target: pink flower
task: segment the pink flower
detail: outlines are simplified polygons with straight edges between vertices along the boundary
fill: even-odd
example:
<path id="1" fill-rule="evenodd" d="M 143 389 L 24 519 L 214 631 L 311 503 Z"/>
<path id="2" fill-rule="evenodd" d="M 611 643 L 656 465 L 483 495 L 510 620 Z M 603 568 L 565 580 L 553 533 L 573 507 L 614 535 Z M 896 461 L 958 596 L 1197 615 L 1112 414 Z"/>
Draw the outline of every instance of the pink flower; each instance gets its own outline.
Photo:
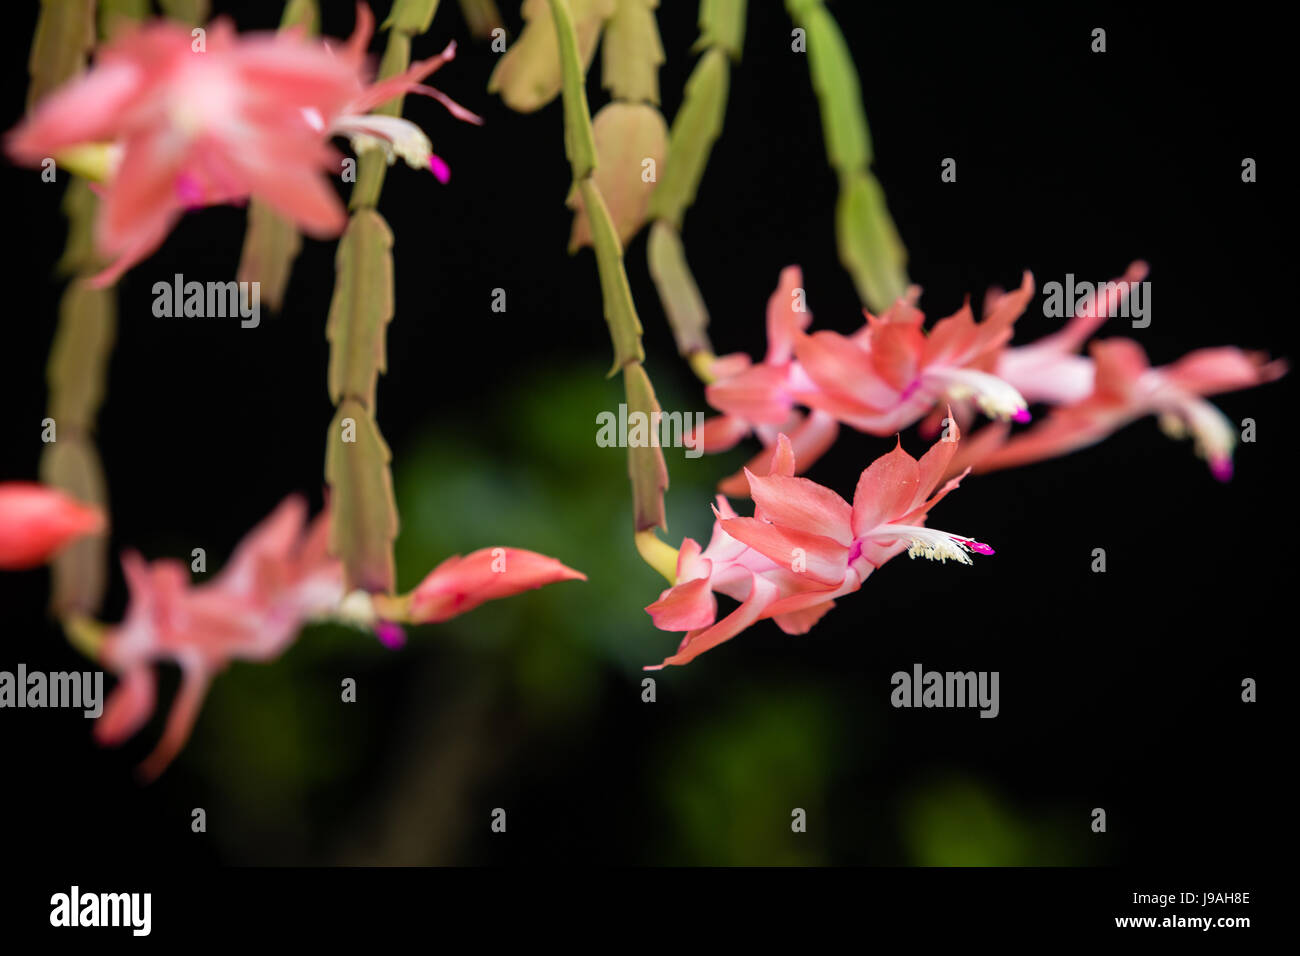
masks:
<path id="1" fill-rule="evenodd" d="M 1062 382 L 1069 382 L 1069 399 L 1028 430 L 1012 436 L 1004 425 L 992 424 L 975 435 L 954 467 L 968 466 L 979 473 L 1050 459 L 1095 444 L 1138 418 L 1154 413 L 1170 437 L 1192 436 L 1197 454 L 1208 461 L 1213 475 L 1223 482 L 1231 478 L 1237 427 L 1203 396 L 1255 386 L 1277 379 L 1287 372 L 1285 361 L 1269 361 L 1266 355 L 1230 347 L 1200 349 L 1167 366 L 1152 369 L 1140 344 L 1128 339 L 1112 339 L 1093 343 L 1090 358 L 1062 355 Z"/>
<path id="2" fill-rule="evenodd" d="M 956 314 L 939 321 L 927 334 L 923 329 L 924 315 L 910 300 L 900 299 L 878 318 L 866 313 L 868 323 L 850 337 L 826 330 L 797 337 L 795 353 L 813 388 L 796 392 L 795 398 L 810 407 L 826 411 L 841 422 L 873 435 L 889 435 L 918 421 L 942 400 L 973 400 L 989 417 L 1028 420 L 1026 401 L 1009 383 L 982 368 L 988 358 L 1011 338 L 1013 325 L 1033 295 L 1033 277 L 1026 271 L 1020 289 L 1001 297 L 982 322 L 976 323 L 967 302 Z"/>
<path id="3" fill-rule="evenodd" d="M 20 570 L 35 567 L 45 563 L 72 540 L 83 535 L 98 533 L 104 528 L 105 520 L 102 511 L 96 507 L 78 502 L 59 490 L 32 482 L 0 482 L 0 570 Z"/>
<path id="4" fill-rule="evenodd" d="M 717 519 L 706 549 L 686 538 L 679 552 L 676 582 L 646 609 L 661 630 L 687 631 L 676 653 L 650 669 L 684 664 L 762 619 L 772 617 L 785 633 L 804 634 L 833 606 L 837 598 L 857 590 L 870 573 L 901 552 L 936 560 L 970 563 L 969 552 L 992 554 L 992 549 L 974 540 L 925 526 L 928 511 L 960 482 L 955 478 L 934 493 L 957 447 L 955 428 L 947 439 L 936 443 L 918 462 L 899 447 L 875 461 L 861 473 L 852 506 L 834 492 L 810 480 L 794 476 L 797 464 L 787 436 L 780 434 L 766 476 L 746 472 L 755 506 L 753 518 L 738 517 L 721 494 L 714 510 Z M 741 602 L 729 615 L 718 621 L 715 591 Z"/>
<path id="5" fill-rule="evenodd" d="M 328 515 L 322 512 L 308 527 L 306 504 L 292 495 L 244 538 L 223 571 L 207 583 L 192 585 L 184 563 L 165 559 L 148 564 L 135 552 L 124 554 L 123 565 L 129 590 L 129 605 L 123 622 L 106 634 L 100 650 L 101 660 L 121 677 L 95 730 L 101 744 L 118 744 L 138 731 L 154 710 L 156 690 L 153 664 L 165 660 L 181 667 L 182 683 L 158 746 L 140 767 L 144 779 L 153 779 L 165 769 L 187 740 L 211 679 L 233 660 L 267 661 L 281 655 L 307 621 L 329 617 L 371 629 L 387 647 L 400 646 L 404 637 L 397 623 L 443 622 L 484 602 L 561 580 L 585 578 L 548 557 L 517 549 L 495 548 L 445 560 L 412 594 L 398 598 L 355 592 L 345 595 L 342 564 L 328 554 Z"/>
<path id="6" fill-rule="evenodd" d="M 1078 354 L 1093 334 L 1111 317 L 1149 270 L 1146 262 L 1133 261 L 1121 277 L 1101 286 L 1105 298 L 1094 298 L 1075 314 L 1061 330 L 1026 345 L 1002 348 L 985 358 L 988 368 L 1023 394 L 1029 402 L 1054 406 L 1047 418 L 1014 437 L 1008 424 L 993 423 L 971 436 L 950 466 L 950 471 L 968 468 L 980 473 L 1056 457 L 1096 443 L 1140 417 L 1157 414 L 1165 431 L 1175 437 L 1192 434 L 1198 453 L 1209 461 L 1212 472 L 1222 481 L 1231 477 L 1235 426 L 1202 396 L 1263 384 L 1285 374 L 1286 363 L 1230 347 L 1194 351 L 1169 367 L 1152 369 L 1141 346 L 1128 338 L 1094 342 L 1088 356 Z M 972 416 L 971 409 L 959 406 L 953 414 L 964 425 Z M 926 425 L 934 430 L 939 426 L 933 415 Z M 996 294 L 985 308 L 996 307 Z"/>
<path id="7" fill-rule="evenodd" d="M 420 81 L 454 54 L 452 45 L 439 56 L 415 64 L 404 74 L 368 87 L 363 81 L 364 53 L 374 23 L 368 7 L 361 3 L 354 38 L 339 51 L 296 32 L 237 34 L 227 20 L 214 21 L 200 50 L 186 28 L 161 20 L 123 34 L 100 51 L 92 68 L 48 97 L 8 137 L 6 149 L 16 162 L 37 166 L 47 157 L 92 144 L 110 144 L 112 156 L 95 237 L 102 253 L 113 262 L 95 281 L 103 286 L 155 251 L 185 210 L 259 197 L 313 236 L 337 236 L 346 222 L 345 210 L 322 173 L 338 167 L 337 155 L 325 141 L 333 134 L 349 135 L 359 147 L 378 146 L 424 168 L 445 171 L 422 132 L 403 119 L 365 116 L 365 112 L 402 93 L 417 92 L 437 97 L 462 119 L 478 119 Z"/>
<path id="8" fill-rule="evenodd" d="M 122 677 L 94 729 L 101 744 L 118 744 L 138 731 L 153 711 L 156 694 L 154 663 L 167 660 L 181 667 L 182 682 L 158 746 L 139 768 L 144 779 L 153 779 L 165 769 L 188 738 L 211 679 L 234 659 L 265 661 L 279 656 L 294 640 L 305 621 L 337 610 L 344 595 L 342 565 L 327 554 L 328 520 L 324 513 L 306 528 L 306 505 L 302 499 L 292 495 L 245 537 L 222 572 L 208 582 L 193 586 L 185 563 L 167 558 L 148 564 L 135 551 L 123 555 L 123 567 L 129 591 L 129 607 L 122 623 L 108 632 L 100 650 L 101 661 Z"/>
<path id="9" fill-rule="evenodd" d="M 752 433 L 769 449 L 779 431 L 789 434 L 802 469 L 806 469 L 833 444 L 841 423 L 874 435 L 888 435 L 919 421 L 942 401 L 973 401 L 992 417 L 1028 419 L 1025 400 L 1014 387 L 990 371 L 991 360 L 1011 336 L 1012 326 L 1033 294 L 1032 277 L 1026 272 L 1021 288 L 998 298 L 982 323 L 975 323 L 968 306 L 936 324 L 928 335 L 923 330 L 924 315 L 915 307 L 916 289 L 877 318 L 867 313 L 867 325 L 849 337 L 825 330 L 807 334 L 812 314 L 793 305 L 802 302 L 801 271 L 794 265 L 783 270 L 778 288 L 769 300 L 767 318 L 769 349 L 763 364 L 755 365 L 743 353 L 717 358 L 712 370 L 717 379 L 706 391 L 709 402 L 723 414 L 704 423 L 704 451 L 724 451 Z M 721 482 L 720 490 L 732 496 L 747 493 L 743 472 Z M 764 474 L 771 453 L 765 450 L 747 466 L 756 474 Z M 801 405 L 811 410 L 805 417 L 796 407 Z"/>

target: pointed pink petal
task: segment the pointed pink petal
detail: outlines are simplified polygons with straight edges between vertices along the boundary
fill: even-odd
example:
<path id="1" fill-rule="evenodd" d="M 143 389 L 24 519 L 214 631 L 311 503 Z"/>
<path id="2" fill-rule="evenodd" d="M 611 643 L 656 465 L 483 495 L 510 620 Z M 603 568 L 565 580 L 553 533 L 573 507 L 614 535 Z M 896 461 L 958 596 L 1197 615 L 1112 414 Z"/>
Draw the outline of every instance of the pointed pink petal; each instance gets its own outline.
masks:
<path id="1" fill-rule="evenodd" d="M 918 485 L 908 510 L 915 509 L 927 498 L 946 473 L 958 447 L 960 436 L 960 431 L 954 419 L 949 425 L 948 440 L 944 440 L 942 436 L 927 450 L 918 463 Z M 947 418 L 951 418 L 951 409 L 948 410 Z"/>
<path id="2" fill-rule="evenodd" d="M 915 496 L 920 483 L 919 463 L 902 449 L 901 442 L 894 450 L 878 458 L 863 471 L 856 487 L 852 509 L 852 529 L 855 537 L 862 537 L 874 528 L 897 518 L 906 512 Z"/>
<path id="3" fill-rule="evenodd" d="M 121 61 L 97 67 L 44 98 L 24 121 L 6 136 L 5 149 L 15 162 L 35 166 L 57 151 L 78 144 L 116 140 L 123 113 L 140 95 L 145 77 L 143 71 L 133 63 Z"/>
<path id="4" fill-rule="evenodd" d="M 709 626 L 716 620 L 717 606 L 708 578 L 702 577 L 677 585 L 664 591 L 658 600 L 644 609 L 652 616 L 655 627 L 667 631 L 687 631 Z"/>
<path id="5" fill-rule="evenodd" d="M 767 476 L 758 476 L 746 471 L 752 496 L 763 518 L 777 525 L 832 539 L 847 548 L 853 540 L 851 524 L 852 509 L 848 502 L 833 491 L 809 479 L 775 474 Z"/>
<path id="6" fill-rule="evenodd" d="M 904 323 L 882 324 L 873 331 L 871 342 L 871 361 L 879 377 L 899 392 L 905 391 L 916 379 L 920 366 L 920 360 L 926 344 L 925 337 L 918 326 Z"/>
<path id="7" fill-rule="evenodd" d="M 743 603 L 725 618 L 710 627 L 689 633 L 679 647 L 677 653 L 667 658 L 660 665 L 647 665 L 644 670 L 658 670 L 671 665 L 684 665 L 701 654 L 729 640 L 758 620 L 766 608 L 777 597 L 777 586 L 758 575 L 753 575 L 750 593 Z"/>
<path id="8" fill-rule="evenodd" d="M 802 289 L 802 275 L 799 266 L 788 266 L 781 271 L 777 287 L 770 297 L 767 306 L 767 323 L 768 349 L 765 362 L 770 365 L 783 365 L 791 359 L 797 334 L 807 329 L 812 320 L 812 313 L 805 308 L 801 313 L 794 310 L 796 290 Z"/>
<path id="9" fill-rule="evenodd" d="M 1023 274 L 1021 286 L 1013 292 L 1004 294 L 994 302 L 991 310 L 977 328 L 976 337 L 969 347 L 968 360 L 998 348 L 1007 343 L 1012 337 L 1014 323 L 1023 313 L 1034 294 L 1035 289 L 1032 275 L 1027 269 Z"/>
<path id="10" fill-rule="evenodd" d="M 1165 379 L 1186 390 L 1202 396 L 1251 387 L 1275 380 L 1287 372 L 1287 364 L 1281 360 L 1269 362 L 1265 354 L 1257 352 L 1248 352 L 1232 347 L 1198 349 L 1160 370 Z"/>
<path id="11" fill-rule="evenodd" d="M 153 711 L 156 699 L 156 680 L 152 668 L 144 666 L 134 668 L 123 674 L 108 700 L 101 716 L 95 721 L 94 736 L 98 743 L 105 746 L 116 746 L 135 734 L 149 718 Z"/>
<path id="12" fill-rule="evenodd" d="M 189 738 L 208 688 L 211 676 L 204 667 L 196 663 L 183 663 L 181 684 L 168 716 L 162 737 L 154 750 L 138 767 L 138 774 L 144 782 L 152 782 L 169 766 Z"/>
<path id="13" fill-rule="evenodd" d="M 967 353 L 975 340 L 977 330 L 968 299 L 958 312 L 937 322 L 927 336 L 922 364 L 927 365 L 934 363 L 951 363 L 954 359 Z"/>

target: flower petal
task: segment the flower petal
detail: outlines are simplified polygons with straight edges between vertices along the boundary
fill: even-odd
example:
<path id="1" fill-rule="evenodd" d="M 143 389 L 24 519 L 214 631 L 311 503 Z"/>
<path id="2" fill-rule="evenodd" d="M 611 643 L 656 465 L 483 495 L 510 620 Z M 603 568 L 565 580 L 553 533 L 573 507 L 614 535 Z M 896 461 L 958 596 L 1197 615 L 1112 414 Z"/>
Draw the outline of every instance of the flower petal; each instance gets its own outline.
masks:
<path id="1" fill-rule="evenodd" d="M 431 572 L 411 594 L 410 619 L 412 623 L 441 622 L 468 611 L 487 601 L 501 598 L 563 580 L 586 580 L 586 576 L 570 568 L 553 558 L 523 549 L 497 547 L 480 549 L 465 557 L 455 556 L 446 560 Z"/>
<path id="2" fill-rule="evenodd" d="M 915 497 L 920 484 L 920 471 L 917 461 L 901 448 L 901 440 L 894 450 L 878 458 L 862 472 L 855 491 L 852 509 L 852 528 L 854 536 L 860 538 L 878 526 L 904 514 Z"/>

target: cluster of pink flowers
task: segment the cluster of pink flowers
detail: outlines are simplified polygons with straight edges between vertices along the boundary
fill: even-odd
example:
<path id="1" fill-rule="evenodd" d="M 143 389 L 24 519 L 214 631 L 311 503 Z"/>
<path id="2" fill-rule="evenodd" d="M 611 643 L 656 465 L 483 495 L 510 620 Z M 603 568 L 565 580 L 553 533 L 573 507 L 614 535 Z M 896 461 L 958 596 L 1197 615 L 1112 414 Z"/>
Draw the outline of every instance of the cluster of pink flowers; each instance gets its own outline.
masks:
<path id="1" fill-rule="evenodd" d="M 1229 479 L 1236 429 L 1204 396 L 1265 383 L 1285 374 L 1286 363 L 1231 347 L 1196 350 L 1168 367 L 1151 368 L 1139 343 L 1120 338 L 1092 342 L 1088 357 L 1078 354 L 1148 272 L 1146 263 L 1138 262 L 1086 301 L 1061 330 L 1029 345 L 1011 347 L 1014 325 L 1034 295 L 1033 278 L 1027 271 L 1018 290 L 989 292 L 978 323 L 968 303 L 926 331 L 916 288 L 850 336 L 824 330 L 813 332 L 798 266 L 784 268 L 767 308 L 768 351 L 761 364 L 737 353 L 715 359 L 706 398 L 721 414 L 706 421 L 699 437 L 706 451 L 725 451 L 752 434 L 766 447 L 741 472 L 720 482 L 713 537 L 705 550 L 688 538 L 680 548 L 674 584 L 646 609 L 659 629 L 687 632 L 676 653 L 654 668 L 685 663 L 767 617 L 788 633 L 804 633 L 834 606 L 834 600 L 859 588 L 869 573 L 900 552 L 969 563 L 969 552 L 993 554 L 986 544 L 924 527 L 926 512 L 967 474 L 1035 462 L 1092 445 L 1137 418 L 1155 413 L 1171 435 L 1190 434 L 1217 478 Z M 924 435 L 944 435 L 917 463 L 899 447 L 863 471 L 851 506 L 831 490 L 794 474 L 807 468 L 833 445 L 841 423 L 872 435 L 890 435 L 919 422 Z M 977 410 L 995 420 L 958 448 L 958 431 L 972 423 Z M 724 495 L 754 498 L 754 518 L 737 517 Z M 1050 406 L 1046 418 L 1015 434 L 1011 422 L 1029 423 L 1031 404 Z M 742 603 L 719 621 L 714 591 Z"/>
<path id="2" fill-rule="evenodd" d="M 961 426 L 969 425 L 977 409 L 996 421 L 973 437 L 954 467 L 985 471 L 1041 460 L 1093 444 L 1139 416 L 1158 414 L 1169 432 L 1194 435 L 1197 448 L 1220 479 L 1230 476 L 1234 429 L 1202 396 L 1262 384 L 1285 373 L 1285 363 L 1228 347 L 1200 350 L 1165 368 L 1151 369 L 1139 344 L 1126 338 L 1093 342 L 1089 357 L 1077 354 L 1147 273 L 1146 263 L 1138 262 L 1081 307 L 1063 329 L 1027 346 L 1010 346 L 1015 324 L 1034 295 L 1033 277 L 1026 271 L 1019 289 L 986 295 L 982 321 L 975 321 L 969 302 L 926 332 L 916 288 L 877 318 L 867 312 L 864 326 L 849 337 L 826 329 L 807 334 L 813 317 L 805 305 L 799 267 L 784 268 L 767 308 L 768 354 L 758 365 L 741 353 L 716 359 L 706 399 L 722 414 L 706 421 L 701 435 L 705 451 L 724 451 L 751 433 L 769 448 L 778 433 L 787 432 L 805 470 L 833 444 L 841 423 L 871 435 L 887 436 L 921 421 L 923 434 L 936 433 L 948 403 Z M 1052 406 L 1046 419 L 1015 435 L 1010 422 L 1029 422 L 1031 403 Z M 727 478 L 719 488 L 731 496 L 746 494 L 743 474 Z M 765 450 L 748 465 L 760 474 L 769 456 Z"/>
<path id="3" fill-rule="evenodd" d="M 687 538 L 679 549 L 672 584 L 646 609 L 659 629 L 685 633 L 676 652 L 651 669 L 684 664 L 766 618 L 791 635 L 804 633 L 878 568 L 900 554 L 964 563 L 994 549 L 974 539 L 927 526 L 928 514 L 967 474 L 1034 462 L 1093 444 L 1137 418 L 1154 413 L 1170 433 L 1190 435 L 1218 478 L 1230 477 L 1235 428 L 1204 396 L 1268 382 L 1285 373 L 1284 363 L 1231 347 L 1198 350 L 1168 366 L 1152 369 L 1141 346 L 1128 338 L 1089 341 L 1148 272 L 1138 261 L 1055 333 L 1028 345 L 1013 346 L 1014 326 L 1035 294 L 1030 273 L 1013 292 L 991 291 L 978 321 L 968 303 L 927 330 L 916 288 L 850 335 L 812 328 L 798 266 L 784 269 L 767 308 L 768 351 L 760 363 L 740 353 L 714 359 L 706 398 L 721 413 L 704 424 L 699 440 L 707 451 L 722 451 L 753 435 L 765 449 L 719 487 L 728 495 L 753 497 L 754 514 L 742 518 L 720 494 L 708 547 Z M 215 21 L 200 42 L 186 29 L 162 21 L 126 31 L 99 52 L 92 68 L 46 99 L 6 138 L 7 153 L 22 164 L 97 154 L 102 206 L 95 239 L 110 264 L 94 281 L 107 284 L 157 249 L 185 210 L 260 198 L 312 236 L 338 235 L 347 213 L 323 174 L 339 167 L 331 137 L 347 137 L 357 151 L 376 149 L 447 181 L 449 171 L 423 131 L 407 120 L 371 111 L 403 93 L 431 95 L 462 121 L 481 120 L 422 81 L 454 55 L 454 45 L 387 80 L 369 82 L 365 54 L 374 26 L 368 6 L 360 3 L 354 36 L 342 45 L 313 39 L 298 31 L 240 36 L 228 22 Z M 156 664 L 175 663 L 183 677 L 159 744 L 141 768 L 152 779 L 171 762 L 190 734 L 210 681 L 234 659 L 266 661 L 282 654 L 309 620 L 337 619 L 371 630 L 390 647 L 405 640 L 401 625 L 443 622 L 491 600 L 583 575 L 541 553 L 496 547 L 447 559 L 406 596 L 347 592 L 342 564 L 327 552 L 329 512 L 308 523 L 306 503 L 292 496 L 248 534 L 219 575 L 195 585 L 182 561 L 122 557 L 130 604 L 121 623 L 100 633 L 96 653 L 121 678 L 95 731 L 99 741 L 115 745 L 136 733 L 156 709 Z M 0 483 L 0 569 L 41 565 L 77 537 L 104 532 L 103 513 L 38 484 Z M 842 425 L 886 437 L 919 422 L 924 435 L 943 434 L 918 461 L 898 446 L 862 470 L 851 500 L 796 474 L 829 450 Z M 1020 432 L 1011 423 L 1030 423 L 1030 405 L 1048 406 L 1047 415 Z M 994 420 L 958 446 L 978 412 Z M 739 603 L 719 618 L 718 593 Z"/>

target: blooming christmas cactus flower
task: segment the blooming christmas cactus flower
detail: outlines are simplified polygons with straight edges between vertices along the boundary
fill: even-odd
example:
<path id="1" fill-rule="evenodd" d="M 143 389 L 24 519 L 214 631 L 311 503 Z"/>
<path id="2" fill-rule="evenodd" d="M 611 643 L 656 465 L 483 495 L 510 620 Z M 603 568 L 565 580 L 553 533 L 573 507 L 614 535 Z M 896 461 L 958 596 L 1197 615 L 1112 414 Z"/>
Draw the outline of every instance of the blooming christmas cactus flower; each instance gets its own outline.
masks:
<path id="1" fill-rule="evenodd" d="M 970 467 L 976 474 L 1052 458 L 1095 444 L 1136 419 L 1152 413 L 1158 416 L 1163 429 L 1174 438 L 1192 434 L 1197 452 L 1208 460 L 1213 474 L 1224 481 L 1232 475 L 1231 455 L 1236 441 L 1234 425 L 1202 396 L 1263 384 L 1285 374 L 1286 363 L 1230 347 L 1198 350 L 1165 368 L 1151 369 L 1142 347 L 1128 338 L 1094 342 L 1088 356 L 1078 354 L 1093 334 L 1110 318 L 1150 269 L 1144 261 L 1134 261 L 1120 278 L 1101 286 L 1106 296 L 1091 298 L 1061 330 L 1026 345 L 1003 347 L 983 359 L 988 369 L 1020 391 L 1029 402 L 1055 406 L 1046 419 L 1014 437 L 1007 423 L 994 423 L 977 432 L 964 445 L 950 466 L 950 472 Z M 951 414 L 964 426 L 974 415 L 969 406 L 956 404 Z M 936 431 L 940 424 L 937 412 L 922 426 L 923 433 Z M 991 293 L 985 310 L 996 309 L 1001 294 Z"/>
<path id="2" fill-rule="evenodd" d="M 1027 403 L 1014 387 L 980 367 L 986 359 L 1010 339 L 1013 325 L 1033 295 L 1033 278 L 1026 272 L 1020 289 L 1003 297 L 981 323 L 975 323 L 968 302 L 955 314 L 939 321 L 929 333 L 923 332 L 924 314 L 908 299 L 900 299 L 878 318 L 866 313 L 867 323 L 850 337 L 826 330 L 797 337 L 796 354 L 814 388 L 795 394 L 802 403 L 831 413 L 839 420 L 869 434 L 887 435 L 916 422 L 942 399 L 972 400 L 991 418 L 1028 420 Z"/>
<path id="3" fill-rule="evenodd" d="M 725 450 L 750 433 L 770 447 L 774 431 L 786 430 L 795 441 L 801 467 L 806 469 L 833 444 L 840 422 L 873 435 L 889 435 L 918 421 L 942 401 L 972 401 L 991 417 L 1028 420 L 1027 401 L 1013 386 L 985 367 L 1012 335 L 1012 327 L 1033 294 L 1032 276 L 1026 272 L 1020 289 L 1000 297 L 981 323 L 974 322 L 968 303 L 954 315 L 939 321 L 928 334 L 923 331 L 924 315 L 915 306 L 916 288 L 878 318 L 866 312 L 867 323 L 850 337 L 826 330 L 807 334 L 812 314 L 793 305 L 802 295 L 800 269 L 787 266 L 768 306 L 769 351 L 762 365 L 752 365 L 744 355 L 727 355 L 715 361 L 712 371 L 717 380 L 706 390 L 709 401 L 724 414 L 704 424 L 705 451 Z M 741 474 L 728 479 L 719 487 L 728 494 L 745 493 Z M 759 474 L 770 456 L 764 452 L 750 465 Z M 794 408 L 799 404 L 811 409 L 805 420 Z"/>
<path id="4" fill-rule="evenodd" d="M 0 570 L 20 570 L 36 567 L 45 563 L 61 549 L 76 538 L 102 531 L 105 525 L 104 514 L 99 508 L 79 502 L 57 489 L 33 482 L 0 482 Z"/>
<path id="5" fill-rule="evenodd" d="M 991 547 L 966 537 L 926 527 L 927 512 L 960 483 L 953 478 L 935 492 L 958 446 L 955 428 L 917 461 L 899 447 L 872 463 L 860 476 L 851 506 L 836 493 L 808 479 L 795 477 L 796 461 L 790 440 L 780 434 L 765 476 L 746 471 L 756 508 L 753 518 L 739 517 L 720 494 L 714 511 L 716 519 L 710 543 L 704 550 L 693 539 L 685 539 L 679 552 L 676 582 L 646 609 L 661 630 L 687 631 L 676 653 L 648 670 L 684 664 L 762 619 L 771 618 L 788 634 L 806 633 L 844 595 L 857 590 L 870 573 L 901 552 L 934 560 L 970 563 L 969 553 L 993 554 Z M 715 591 L 742 602 L 732 613 L 718 621 Z"/>
<path id="6" fill-rule="evenodd" d="M 1236 426 L 1203 396 L 1255 386 L 1275 380 L 1287 372 L 1284 360 L 1270 361 L 1265 354 L 1228 347 L 1200 349 L 1167 366 L 1152 368 L 1141 345 L 1127 338 L 1093 342 L 1090 359 L 1067 355 L 1059 360 L 1069 368 L 1061 380 L 1070 382 L 1068 393 L 1076 397 L 1053 409 L 1046 418 L 1013 437 L 1006 426 L 996 422 L 976 434 L 953 467 L 969 467 L 976 472 L 987 472 L 1057 457 L 1097 443 L 1134 420 L 1152 414 L 1157 415 L 1163 430 L 1172 437 L 1192 436 L 1197 454 L 1206 459 L 1215 478 L 1225 482 L 1232 477 L 1232 455 L 1236 442 Z"/>
<path id="7" fill-rule="evenodd" d="M 446 164 L 432 154 L 428 139 L 415 125 L 394 117 L 366 116 L 367 111 L 403 93 L 416 92 L 438 97 L 458 118 L 478 119 L 420 81 L 454 54 L 454 44 L 438 56 L 415 64 L 402 75 L 368 86 L 363 82 L 364 53 L 374 22 L 368 6 L 358 5 L 358 26 L 349 44 L 337 50 L 296 30 L 238 35 L 228 20 L 213 21 L 200 44 L 185 27 L 162 21 L 126 30 L 100 51 L 93 67 L 44 99 L 7 138 L 6 149 L 16 162 L 37 166 L 48 157 L 64 157 L 85 173 L 98 146 L 103 205 L 96 226 L 97 245 L 111 263 L 94 281 L 105 286 L 157 249 L 185 210 L 260 198 L 312 236 L 336 236 L 346 224 L 345 209 L 321 173 L 338 168 L 338 156 L 325 141 L 332 135 L 348 135 L 360 149 L 377 145 L 446 179 Z"/>
<path id="8" fill-rule="evenodd" d="M 95 730 L 99 742 L 118 744 L 139 730 L 155 708 L 156 691 L 153 663 L 165 660 L 179 665 L 183 679 L 159 744 L 139 768 L 145 779 L 153 779 L 165 769 L 187 740 L 211 679 L 234 659 L 264 661 L 278 657 L 290 645 L 306 622 L 317 619 L 335 619 L 370 628 L 390 647 L 401 642 L 401 629 L 395 622 L 419 623 L 444 621 L 488 601 L 556 581 L 586 578 L 551 558 L 518 549 L 484 549 L 465 558 L 451 558 L 435 569 L 411 595 L 399 598 L 345 592 L 343 565 L 328 554 L 328 512 L 324 512 L 307 525 L 306 503 L 291 495 L 244 538 L 223 570 L 210 581 L 192 586 L 184 563 L 167 559 L 147 563 L 135 552 L 124 554 L 123 565 L 129 591 L 129 605 L 123 621 L 104 635 L 99 652 L 100 660 L 121 677 Z"/>

